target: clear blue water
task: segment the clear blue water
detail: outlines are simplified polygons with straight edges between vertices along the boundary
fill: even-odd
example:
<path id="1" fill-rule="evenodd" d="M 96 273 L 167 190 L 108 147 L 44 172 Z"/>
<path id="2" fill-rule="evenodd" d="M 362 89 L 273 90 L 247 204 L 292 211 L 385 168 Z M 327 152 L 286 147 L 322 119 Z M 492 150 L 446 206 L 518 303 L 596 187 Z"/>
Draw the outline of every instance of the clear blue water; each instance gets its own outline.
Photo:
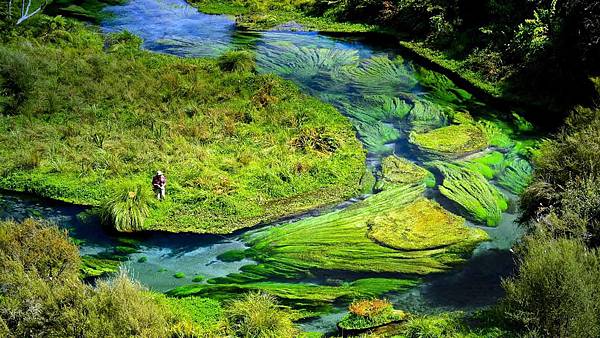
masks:
<path id="1" fill-rule="evenodd" d="M 239 48 L 250 48 L 256 52 L 260 72 L 275 73 L 295 82 L 306 92 L 332 104 L 345 114 L 356 127 L 358 135 L 368 151 L 368 163 L 371 168 L 376 169 L 381 158 L 393 153 L 418 161 L 418 157 L 406 143 L 406 125 L 399 121 L 374 119 L 370 114 L 355 113 L 361 109 L 368 111 L 376 110 L 379 101 L 365 101 L 365 97 L 378 97 L 382 95 L 408 102 L 426 104 L 448 100 L 445 104 L 449 109 L 468 108 L 474 115 L 491 110 L 472 99 L 453 95 L 440 97 L 436 91 L 419 82 L 416 75 L 424 69 L 408 60 L 397 60 L 398 53 L 383 39 L 374 43 L 358 38 L 336 38 L 309 32 L 241 32 L 236 30 L 233 18 L 225 16 L 206 15 L 189 6 L 182 0 L 133 0 L 126 4 L 107 8 L 113 17 L 102 23 L 102 30 L 107 33 L 126 30 L 144 38 L 143 47 L 152 51 L 186 57 L 215 57 L 228 50 Z M 403 294 L 390 295 L 390 299 L 400 308 L 416 312 L 433 312 L 447 310 L 469 310 L 494 303 L 501 295 L 500 278 L 509 275 L 513 268 L 512 256 L 508 250 L 520 234 L 513 214 L 505 213 L 499 227 L 485 229 L 493 239 L 479 246 L 467 263 L 447 273 L 430 276 L 419 286 Z M 162 291 L 190 283 L 194 276 L 201 275 L 206 279 L 223 276 L 238 271 L 241 266 L 253 263 L 249 260 L 231 263 L 220 262 L 216 257 L 227 250 L 246 248 L 239 235 L 213 236 L 185 234 L 147 233 L 133 237 L 139 244 L 139 253 L 133 254 L 124 266 L 136 278 L 151 289 Z M 112 249 L 121 243 L 123 235 L 114 234 L 101 227 L 96 219 L 82 223 L 77 216 L 85 208 L 19 194 L 0 192 L 0 218 L 12 218 L 39 217 L 48 219 L 70 230 L 71 235 L 81 241 L 81 254 L 95 254 Z M 376 74 L 377 81 L 370 82 L 345 72 L 344 64 L 367 64 L 378 58 L 395 62 L 396 74 Z M 341 314 L 337 313 L 303 325 L 308 330 L 329 331 Z M 397 134 L 391 141 L 385 140 L 385 131 Z M 172 277 L 175 272 L 183 272 L 187 277 L 179 279 Z M 147 262 L 137 262 L 141 256 L 147 257 Z M 444 204 L 443 197 L 433 196 Z"/>

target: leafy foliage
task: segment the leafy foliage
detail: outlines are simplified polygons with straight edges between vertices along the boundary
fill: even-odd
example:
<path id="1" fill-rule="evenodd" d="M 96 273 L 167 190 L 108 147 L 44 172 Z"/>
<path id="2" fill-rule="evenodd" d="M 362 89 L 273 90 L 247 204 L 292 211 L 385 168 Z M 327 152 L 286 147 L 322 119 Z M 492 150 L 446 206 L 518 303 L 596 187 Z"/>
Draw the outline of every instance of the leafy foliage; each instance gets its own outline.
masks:
<path id="1" fill-rule="evenodd" d="M 596 286 L 600 278 L 600 260 L 597 251 L 586 249 L 580 242 L 565 239 L 549 240 L 529 238 L 525 243 L 520 253 L 518 274 L 503 283 L 506 293 L 504 303 L 506 314 L 509 318 L 520 324 L 533 336 L 556 337 L 594 337 L 600 334 L 600 310 Z"/>

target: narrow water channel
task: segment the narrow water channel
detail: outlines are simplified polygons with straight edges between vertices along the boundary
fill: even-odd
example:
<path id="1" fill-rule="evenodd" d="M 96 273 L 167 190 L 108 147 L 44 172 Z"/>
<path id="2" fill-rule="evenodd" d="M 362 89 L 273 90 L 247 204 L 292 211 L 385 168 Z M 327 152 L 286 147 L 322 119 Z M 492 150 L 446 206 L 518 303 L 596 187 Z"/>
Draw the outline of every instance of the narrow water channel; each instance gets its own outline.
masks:
<path id="1" fill-rule="evenodd" d="M 295 82 L 306 92 L 334 105 L 351 120 L 368 152 L 368 166 L 373 170 L 377 169 L 382 158 L 393 153 L 418 162 L 419 158 L 407 144 L 404 125 L 387 121 L 378 121 L 377 130 L 384 129 L 395 135 L 393 142 L 389 142 L 378 133 L 364 126 L 365 122 L 356 112 L 360 107 L 362 96 L 356 91 L 357 85 L 351 86 L 336 78 L 345 64 L 351 62 L 394 61 L 399 68 L 389 84 L 385 76 L 375 83 L 366 80 L 358 85 L 373 86 L 373 94 L 388 93 L 410 100 L 426 103 L 431 100 L 441 101 L 428 88 L 420 86 L 415 73 L 421 67 L 406 59 L 398 63 L 399 52 L 391 44 L 354 37 L 332 37 L 310 32 L 237 32 L 233 19 L 226 16 L 204 15 L 181 0 L 131 0 L 128 4 L 107 8 L 113 16 L 101 24 L 104 33 L 127 30 L 143 38 L 145 49 L 185 57 L 213 57 L 235 48 L 251 48 L 256 54 L 260 72 L 277 74 Z M 428 276 L 421 285 L 405 293 L 388 296 L 399 308 L 421 313 L 448 310 L 470 310 L 494 303 L 501 295 L 500 279 L 512 271 L 513 263 L 509 248 L 521 236 L 513 214 L 505 213 L 498 227 L 484 229 L 490 234 L 491 240 L 480 245 L 466 263 L 447 273 Z M 215 257 L 232 249 L 246 248 L 239 234 L 228 236 L 214 236 L 187 234 L 145 233 L 134 237 L 139 243 L 138 253 L 132 254 L 124 264 L 133 276 L 151 289 L 163 291 L 191 283 L 194 276 L 201 275 L 206 279 L 225 276 L 252 262 L 248 260 L 225 263 Z M 71 235 L 79 241 L 82 255 L 95 254 L 118 246 L 123 238 L 102 228 L 95 219 L 84 221 L 79 215 L 85 208 L 14 193 L 0 192 L 0 218 L 43 217 L 69 229 Z M 340 314 L 335 314 L 306 324 L 306 329 L 328 331 Z M 468 105 L 472 114 L 488 114 L 491 109 L 473 100 L 447 103 Z M 174 272 L 183 272 L 186 277 L 178 279 L 173 277 Z M 432 196 L 444 205 L 443 197 Z M 144 263 L 137 262 L 144 256 Z"/>

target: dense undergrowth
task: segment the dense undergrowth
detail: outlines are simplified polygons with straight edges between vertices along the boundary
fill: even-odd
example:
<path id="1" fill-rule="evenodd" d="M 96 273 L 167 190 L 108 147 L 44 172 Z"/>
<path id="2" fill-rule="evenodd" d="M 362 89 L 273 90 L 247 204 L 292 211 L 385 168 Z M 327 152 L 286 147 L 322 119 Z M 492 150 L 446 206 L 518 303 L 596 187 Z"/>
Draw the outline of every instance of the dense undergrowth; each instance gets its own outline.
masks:
<path id="1" fill-rule="evenodd" d="M 69 20 L 41 16 L 36 19 L 16 37 L 0 48 L 2 94 L 0 124 L 1 188 L 33 192 L 39 195 L 87 205 L 104 205 L 105 212 L 121 231 L 148 229 L 224 233 L 348 198 L 359 191 L 359 182 L 364 172 L 364 154 L 347 120 L 334 109 L 302 94 L 291 84 L 271 76 L 253 74 L 252 59 L 230 56 L 241 66 L 231 65 L 232 60 L 183 59 L 141 51 L 139 38 L 125 32 L 104 39 L 101 35 Z M 160 203 L 142 197 L 149 194 L 151 177 L 156 170 L 163 170 L 168 178 L 167 199 Z"/>

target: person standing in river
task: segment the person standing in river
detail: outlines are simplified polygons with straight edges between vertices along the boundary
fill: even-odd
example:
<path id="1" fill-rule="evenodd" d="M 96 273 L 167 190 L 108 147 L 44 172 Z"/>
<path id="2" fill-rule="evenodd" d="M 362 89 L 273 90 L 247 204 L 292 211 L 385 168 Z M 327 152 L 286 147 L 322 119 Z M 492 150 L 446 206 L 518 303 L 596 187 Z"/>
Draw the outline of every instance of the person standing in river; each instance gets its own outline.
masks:
<path id="1" fill-rule="evenodd" d="M 163 200 L 165 196 L 166 184 L 166 178 L 161 171 L 157 171 L 155 176 L 152 178 L 152 182 L 153 190 L 156 195 L 158 200 Z"/>

